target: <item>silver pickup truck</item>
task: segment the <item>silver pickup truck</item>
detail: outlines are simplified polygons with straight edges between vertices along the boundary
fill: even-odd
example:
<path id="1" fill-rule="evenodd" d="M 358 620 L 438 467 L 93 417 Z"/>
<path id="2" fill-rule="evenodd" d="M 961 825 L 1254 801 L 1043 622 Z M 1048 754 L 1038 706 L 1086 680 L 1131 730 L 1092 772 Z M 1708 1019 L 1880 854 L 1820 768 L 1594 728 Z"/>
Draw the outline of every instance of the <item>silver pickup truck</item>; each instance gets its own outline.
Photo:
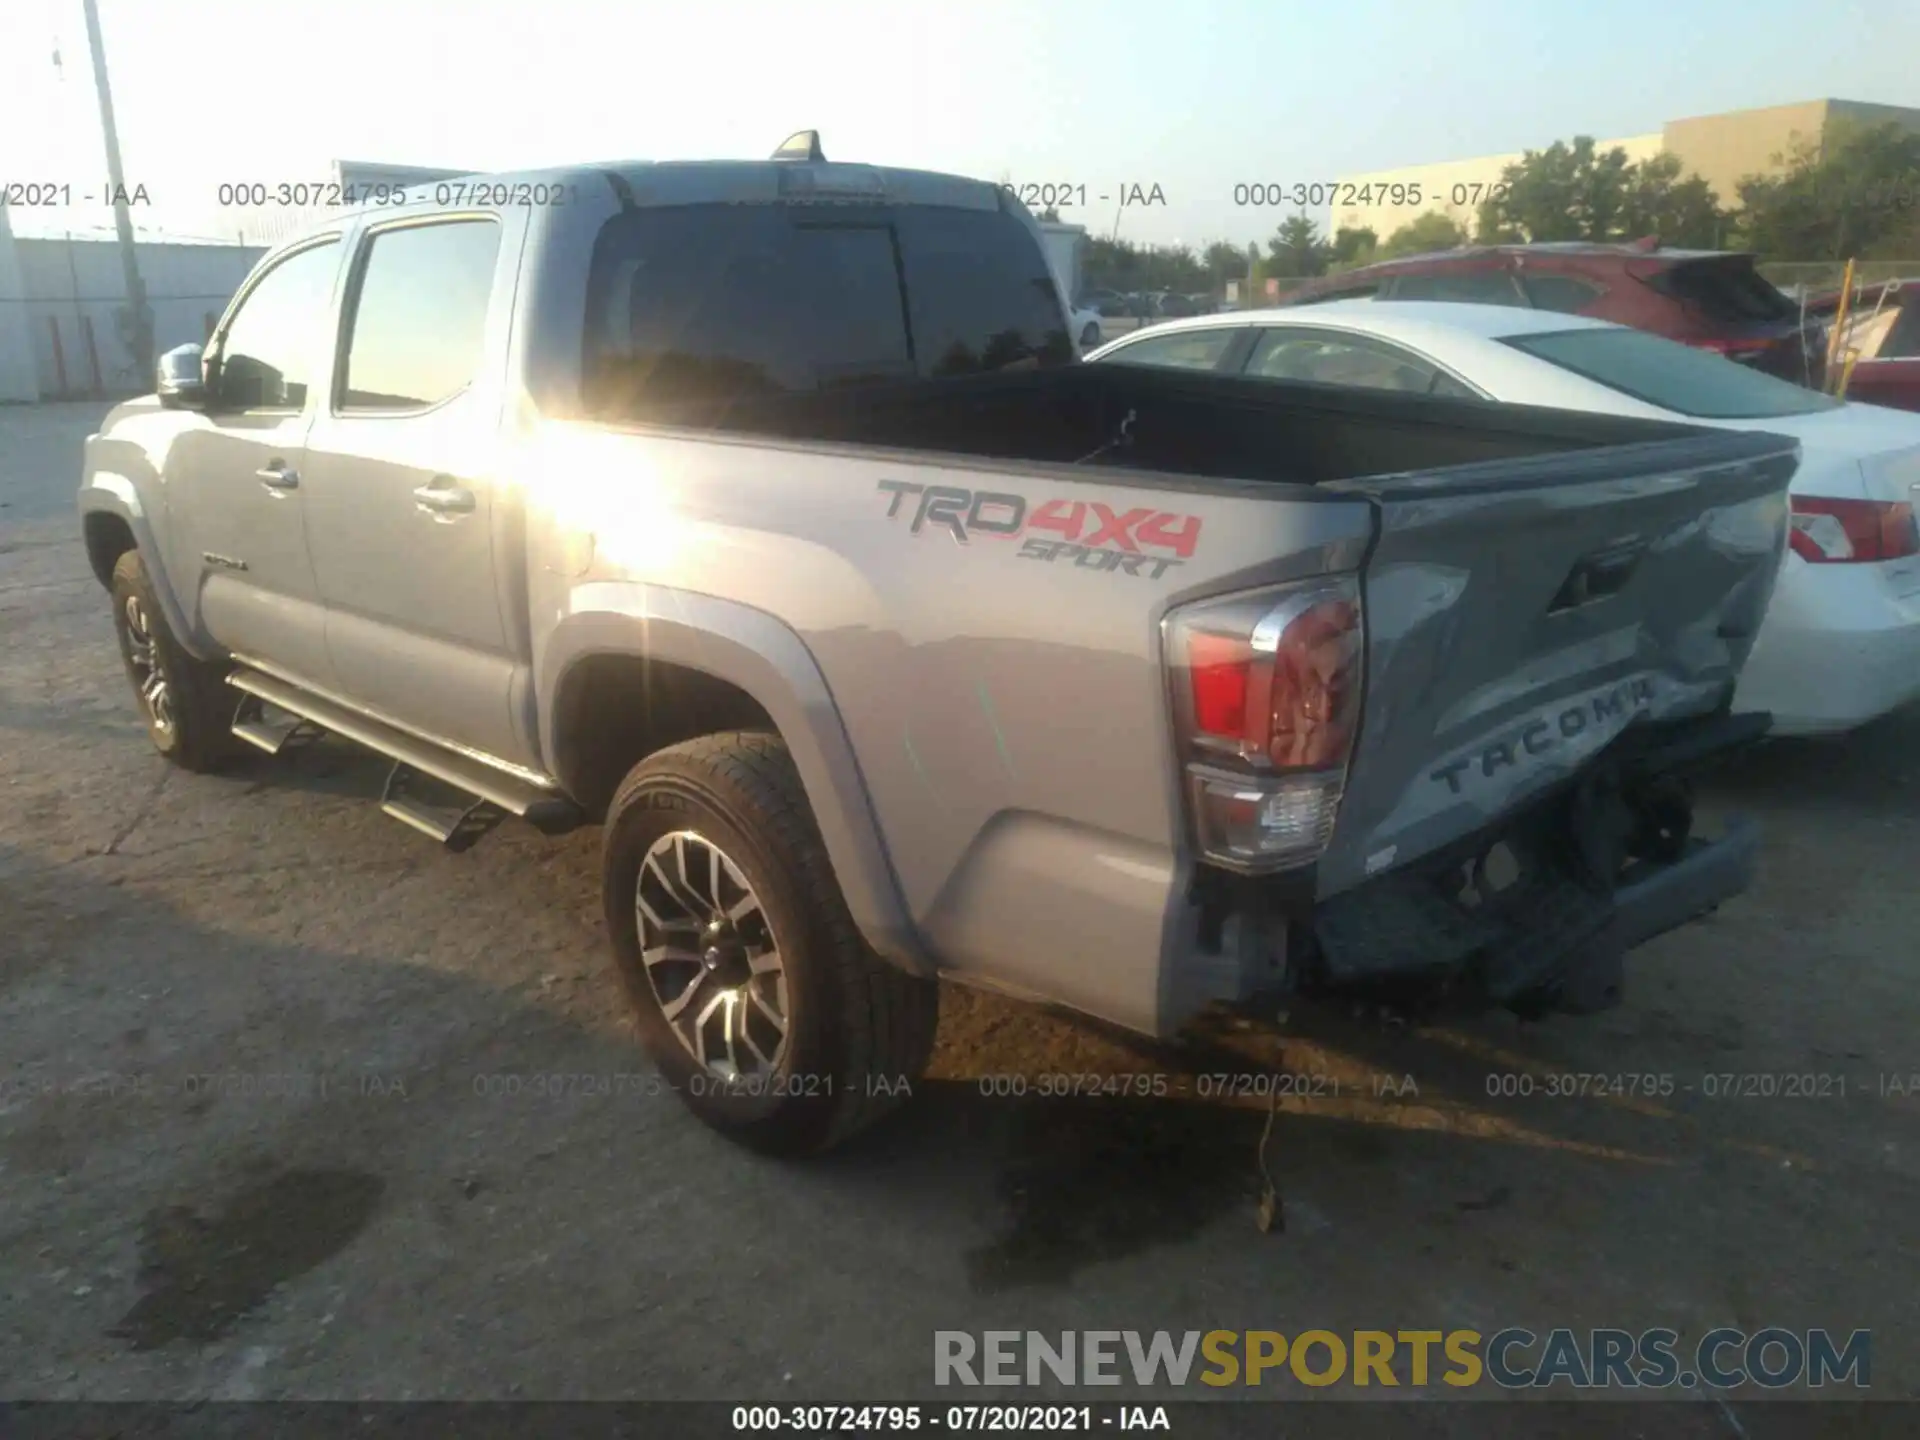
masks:
<path id="1" fill-rule="evenodd" d="M 385 812 L 457 848 L 506 815 L 552 831 L 603 824 L 605 923 L 644 1044 L 700 1116 L 751 1145 L 793 1154 L 831 1146 L 895 1103 L 930 1051 L 940 978 L 1061 1004 L 1152 1035 L 1173 1035 L 1205 1007 L 1271 994 L 1393 986 L 1526 1010 L 1599 1008 L 1617 994 L 1624 951 L 1743 890 L 1757 841 L 1742 821 L 1711 841 L 1693 834 L 1687 771 L 1766 724 L 1727 709 L 1782 554 L 1793 441 L 1606 417 L 1079 364 L 1035 222 L 999 185 L 828 161 L 807 141 L 760 162 L 618 164 L 431 184 L 330 220 L 261 261 L 208 341 L 162 357 L 156 395 L 120 405 L 86 444 L 80 503 L 85 539 L 154 745 L 189 770 L 326 732 L 390 757 Z"/>

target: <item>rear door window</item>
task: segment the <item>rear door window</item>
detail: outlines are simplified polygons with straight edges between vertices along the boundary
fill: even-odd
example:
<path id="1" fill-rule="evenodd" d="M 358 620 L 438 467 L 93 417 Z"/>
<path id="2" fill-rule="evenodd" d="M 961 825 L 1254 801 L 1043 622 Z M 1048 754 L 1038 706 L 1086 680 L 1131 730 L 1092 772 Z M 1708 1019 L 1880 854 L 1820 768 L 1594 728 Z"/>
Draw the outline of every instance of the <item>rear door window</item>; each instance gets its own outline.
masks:
<path id="1" fill-rule="evenodd" d="M 1298 305 L 1323 303 L 1342 300 L 1372 299 L 1382 288 L 1382 282 L 1376 279 L 1337 288 L 1291 302 Z"/>
<path id="2" fill-rule="evenodd" d="M 369 242 L 349 320 L 341 410 L 393 412 L 427 408 L 457 395 L 471 383 L 479 367 L 500 239 L 500 226 L 490 218 L 407 225 L 377 232 Z"/>
<path id="3" fill-rule="evenodd" d="M 1527 274 L 1521 280 L 1528 300 L 1534 308 L 1564 313 L 1580 313 L 1606 293 L 1602 287 L 1574 276 L 1543 274 Z"/>
<path id="4" fill-rule="evenodd" d="M 1505 270 L 1468 270 L 1400 276 L 1393 282 L 1391 298 L 1398 301 L 1429 301 L 1502 305 L 1519 307 L 1527 304 L 1513 278 Z"/>
<path id="5" fill-rule="evenodd" d="M 936 207 L 694 205 L 639 209 L 609 221 L 598 238 L 589 278 L 585 389 L 589 407 L 599 413 L 629 412 L 662 403 L 715 402 L 1072 362 L 1076 359 L 1053 278 L 1039 246 L 1015 218 L 1000 213 Z"/>

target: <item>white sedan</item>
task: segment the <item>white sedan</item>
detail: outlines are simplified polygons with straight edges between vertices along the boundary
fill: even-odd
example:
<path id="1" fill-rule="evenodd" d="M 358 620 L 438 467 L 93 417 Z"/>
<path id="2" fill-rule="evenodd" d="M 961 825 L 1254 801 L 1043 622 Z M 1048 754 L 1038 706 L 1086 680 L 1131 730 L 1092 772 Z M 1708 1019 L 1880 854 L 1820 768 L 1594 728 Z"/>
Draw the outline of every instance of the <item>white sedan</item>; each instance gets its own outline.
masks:
<path id="1" fill-rule="evenodd" d="M 1802 444 L 1802 463 L 1790 487 L 1791 533 L 1775 595 L 1738 689 L 1736 709 L 1772 711 L 1775 734 L 1811 734 L 1849 730 L 1920 697 L 1920 535 L 1913 506 L 1920 493 L 1920 414 L 1839 401 L 1646 332 L 1555 312 L 1474 304 L 1351 301 L 1169 321 L 1089 353 L 1088 362 L 1161 366 L 1300 382 L 1369 387 L 1645 417 L 1725 428 L 1752 428 L 1793 436 Z"/>

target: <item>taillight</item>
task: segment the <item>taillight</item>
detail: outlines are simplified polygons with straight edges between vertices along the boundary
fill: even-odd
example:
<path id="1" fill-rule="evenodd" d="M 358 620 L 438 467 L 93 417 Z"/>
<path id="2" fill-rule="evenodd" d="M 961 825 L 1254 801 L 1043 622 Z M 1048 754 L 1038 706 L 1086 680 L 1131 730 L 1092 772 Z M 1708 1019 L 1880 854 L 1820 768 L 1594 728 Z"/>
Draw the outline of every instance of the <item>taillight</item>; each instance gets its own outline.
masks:
<path id="1" fill-rule="evenodd" d="M 1364 639 L 1359 591 L 1353 577 L 1336 577 L 1206 602 L 1177 611 L 1166 620 L 1167 661 L 1172 674 L 1177 731 L 1199 845 L 1207 859 L 1250 873 L 1287 868 L 1316 860 L 1331 834 L 1359 721 Z"/>
<path id="2" fill-rule="evenodd" d="M 1889 502 L 1794 495 L 1790 496 L 1791 528 L 1789 540 L 1794 552 L 1810 563 L 1860 563 L 1893 560 L 1920 553 L 1920 533 L 1911 502 Z"/>

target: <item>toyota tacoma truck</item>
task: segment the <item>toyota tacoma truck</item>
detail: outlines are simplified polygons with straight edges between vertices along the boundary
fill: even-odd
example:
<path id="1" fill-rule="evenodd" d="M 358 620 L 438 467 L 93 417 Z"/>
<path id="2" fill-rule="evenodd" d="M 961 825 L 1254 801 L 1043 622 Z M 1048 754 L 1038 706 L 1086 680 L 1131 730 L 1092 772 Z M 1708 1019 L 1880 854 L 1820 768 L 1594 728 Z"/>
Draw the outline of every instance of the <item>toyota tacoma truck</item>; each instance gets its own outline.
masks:
<path id="1" fill-rule="evenodd" d="M 1793 440 L 1645 421 L 1080 363 L 1035 220 L 997 184 L 826 160 L 807 134 L 765 161 L 613 164 L 432 183 L 324 222 L 261 260 L 208 338 L 160 359 L 156 394 L 116 407 L 86 444 L 79 506 L 90 567 L 110 594 L 122 657 L 154 746 L 189 771 L 329 733 L 390 759 L 382 809 L 454 848 L 510 816 L 552 832 L 602 825 L 605 925 L 644 1047 L 699 1116 L 742 1142 L 789 1154 L 830 1147 L 897 1102 L 931 1049 L 940 980 L 981 985 L 1172 1037 L 1204 1010 L 1274 994 L 1402 987 L 1527 1011 L 1598 1009 L 1618 994 L 1624 952 L 1741 892 L 1757 853 L 1750 824 L 1695 834 L 1688 772 L 1766 725 L 1728 707 L 1783 552 Z"/>

